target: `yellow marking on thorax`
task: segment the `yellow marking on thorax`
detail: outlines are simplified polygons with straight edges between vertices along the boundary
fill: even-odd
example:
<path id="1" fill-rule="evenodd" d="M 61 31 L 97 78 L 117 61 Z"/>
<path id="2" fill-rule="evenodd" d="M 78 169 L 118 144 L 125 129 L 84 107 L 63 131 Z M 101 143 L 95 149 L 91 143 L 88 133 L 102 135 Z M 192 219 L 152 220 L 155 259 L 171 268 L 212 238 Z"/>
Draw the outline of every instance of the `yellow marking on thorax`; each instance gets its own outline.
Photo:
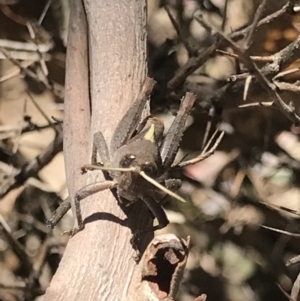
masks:
<path id="1" fill-rule="evenodd" d="M 155 128 L 154 124 L 151 124 L 151 125 L 148 131 L 145 133 L 144 138 L 146 140 L 150 140 L 148 141 L 154 142 L 155 136 L 154 138 L 155 134 Z"/>

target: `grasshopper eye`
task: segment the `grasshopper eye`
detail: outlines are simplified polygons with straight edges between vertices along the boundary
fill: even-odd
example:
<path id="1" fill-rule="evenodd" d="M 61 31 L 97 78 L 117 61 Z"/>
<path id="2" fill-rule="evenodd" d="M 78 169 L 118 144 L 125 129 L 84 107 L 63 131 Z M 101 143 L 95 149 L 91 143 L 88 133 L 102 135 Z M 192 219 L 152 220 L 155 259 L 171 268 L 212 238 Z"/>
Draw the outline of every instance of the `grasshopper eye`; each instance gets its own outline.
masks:
<path id="1" fill-rule="evenodd" d="M 121 168 L 122 167 L 130 167 L 133 162 L 134 162 L 136 158 L 137 157 L 131 154 L 128 155 L 125 155 L 121 160 L 119 164 Z"/>
<path id="2" fill-rule="evenodd" d="M 156 169 L 156 165 L 148 161 L 146 161 L 142 166 L 142 170 L 149 175 L 153 175 L 155 174 L 157 170 Z"/>

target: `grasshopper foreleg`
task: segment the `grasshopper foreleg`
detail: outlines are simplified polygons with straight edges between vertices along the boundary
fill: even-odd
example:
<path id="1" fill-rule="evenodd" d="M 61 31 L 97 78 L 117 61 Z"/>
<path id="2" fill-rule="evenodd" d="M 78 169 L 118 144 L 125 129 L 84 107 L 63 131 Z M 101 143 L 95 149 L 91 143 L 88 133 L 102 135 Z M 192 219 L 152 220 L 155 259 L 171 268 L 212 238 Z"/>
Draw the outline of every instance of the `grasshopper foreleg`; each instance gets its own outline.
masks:
<path id="1" fill-rule="evenodd" d="M 81 208 L 80 205 L 80 201 L 84 199 L 89 196 L 101 191 L 108 189 L 111 189 L 116 186 L 116 182 L 112 181 L 105 181 L 101 182 L 98 182 L 85 186 L 78 191 L 75 195 L 74 199 L 75 211 L 77 223 L 77 227 L 74 228 L 71 232 L 72 235 L 76 234 L 76 233 L 84 228 L 84 224 L 82 218 Z"/>
<path id="2" fill-rule="evenodd" d="M 110 160 L 108 148 L 105 140 L 101 132 L 97 132 L 94 136 L 92 156 L 91 160 L 93 165 L 97 164 L 97 151 L 104 165 L 109 164 Z M 56 225 L 58 223 L 71 207 L 71 201 L 69 196 L 67 199 L 63 201 L 53 214 L 51 218 L 46 221 L 47 226 L 53 229 Z M 87 191 L 83 190 L 87 187 L 91 187 L 88 185 L 78 191 L 75 195 L 75 204 L 78 227 L 82 224 L 82 220 L 80 208 L 78 204 L 80 200 L 88 196 L 88 195 L 84 196 L 88 190 L 92 191 L 92 188 L 87 188 Z M 94 191 L 96 192 L 91 192 L 89 195 L 102 190 L 106 189 L 105 187 L 102 189 Z"/>

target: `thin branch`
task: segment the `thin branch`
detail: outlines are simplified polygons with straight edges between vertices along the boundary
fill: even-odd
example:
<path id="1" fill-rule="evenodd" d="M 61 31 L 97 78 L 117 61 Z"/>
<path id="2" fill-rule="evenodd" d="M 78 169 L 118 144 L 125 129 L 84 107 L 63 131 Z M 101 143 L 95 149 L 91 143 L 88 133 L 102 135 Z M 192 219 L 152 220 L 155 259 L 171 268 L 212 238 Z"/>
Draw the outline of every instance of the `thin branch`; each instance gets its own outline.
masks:
<path id="1" fill-rule="evenodd" d="M 35 62 L 38 61 L 41 56 L 43 60 L 48 61 L 53 57 L 48 53 L 41 53 L 41 55 L 35 52 L 17 51 L 12 50 L 8 50 L 9 56 L 14 59 L 17 60 L 26 61 L 30 60 Z M 6 56 L 4 55 L 0 52 L 0 59 L 6 59 Z M 31 62 L 32 65 L 33 62 Z"/>
<path id="2" fill-rule="evenodd" d="M 17 135 L 31 132 L 36 131 L 41 131 L 45 129 L 48 129 L 53 127 L 53 125 L 57 124 L 57 123 L 49 125 L 49 124 L 41 126 L 39 126 L 35 124 L 30 122 L 31 123 L 27 123 L 20 127 L 21 126 L 0 126 L 0 140 L 2 140 L 16 137 Z"/>
<path id="3" fill-rule="evenodd" d="M 52 0 L 48 0 L 44 7 L 44 8 L 39 18 L 38 22 L 41 26 L 41 24 L 43 21 L 46 14 L 47 13 L 52 2 Z"/>
<path id="4" fill-rule="evenodd" d="M 257 66 L 251 59 L 247 52 L 243 50 L 237 45 L 228 37 L 218 29 L 207 23 L 201 15 L 195 16 L 195 17 L 199 22 L 211 27 L 217 34 L 220 37 L 230 44 L 234 51 L 238 54 L 240 58 L 248 69 L 256 78 L 259 84 L 265 89 L 269 96 L 275 104 L 279 107 L 286 117 L 296 124 L 300 123 L 300 117 L 296 114 L 294 109 L 292 106 L 288 105 L 282 100 L 281 96 L 277 93 L 275 85 L 270 83 L 266 76 L 261 72 Z M 300 35 L 299 37 L 299 43 L 300 41 Z"/>
<path id="5" fill-rule="evenodd" d="M 300 35 L 298 35 L 296 39 L 287 46 L 280 51 L 273 55 L 274 59 L 272 63 L 268 64 L 262 68 L 261 72 L 266 76 L 271 76 L 277 74 L 279 71 L 284 69 L 289 66 L 295 61 L 299 59 L 300 55 Z"/>
<path id="6" fill-rule="evenodd" d="M 24 166 L 19 173 L 12 178 L 3 183 L 2 187 L 0 187 L 0 199 L 6 195 L 11 191 L 21 186 L 26 182 L 28 178 L 36 176 L 39 171 L 52 161 L 52 160 L 58 153 L 62 151 L 63 139 L 62 134 L 62 130 L 60 129 L 57 134 L 54 140 L 42 153 L 29 163 Z"/>
<path id="7" fill-rule="evenodd" d="M 300 273 L 299 273 L 293 285 L 291 292 L 291 299 L 297 301 L 295 300 L 299 300 L 298 299 L 300 288 Z"/>
<path id="8" fill-rule="evenodd" d="M 253 61 L 264 62 L 273 62 L 274 60 L 274 56 L 272 55 L 270 56 L 250 56 L 250 57 Z M 226 51 L 219 49 L 217 49 L 216 52 L 222 54 L 235 58 L 238 58 L 238 56 L 237 54 Z"/>
<path id="9" fill-rule="evenodd" d="M 300 68 L 295 68 L 287 70 L 286 70 L 279 73 L 275 76 L 273 77 L 273 81 L 278 80 L 278 79 L 288 75 L 290 75 L 300 71 Z"/>
<path id="10" fill-rule="evenodd" d="M 256 28 L 258 28 L 275 20 L 279 17 L 283 15 L 287 12 L 289 12 L 293 10 L 294 4 L 295 1 L 288 1 L 282 8 L 271 14 L 267 16 L 258 22 Z M 243 39 L 251 29 L 252 28 L 252 24 L 247 27 L 243 29 L 239 30 L 235 32 L 230 35 L 230 38 L 235 41 Z"/>
<path id="11" fill-rule="evenodd" d="M 170 9 L 166 3 L 164 6 L 164 7 L 168 15 L 175 30 L 179 39 L 185 47 L 187 49 L 189 56 L 190 57 L 194 56 L 195 51 L 190 45 L 188 41 L 183 35 L 181 32 L 180 25 L 178 25 Z"/>
<path id="12" fill-rule="evenodd" d="M 244 47 L 245 50 L 249 49 L 250 46 L 252 42 L 253 36 L 254 33 L 257 27 L 259 21 L 264 11 L 266 4 L 268 0 L 263 0 L 261 4 L 259 6 L 255 13 L 253 22 L 250 26 L 249 33 L 248 33 L 246 41 Z"/>
<path id="13" fill-rule="evenodd" d="M 220 126 L 215 130 L 215 131 L 206 145 L 202 152 L 202 154 L 207 152 L 207 151 L 215 138 L 216 137 L 218 132 L 219 132 Z"/>
<path id="14" fill-rule="evenodd" d="M 247 97 L 250 86 L 253 78 L 252 75 L 249 75 L 246 79 L 244 88 L 243 99 L 245 101 Z"/>
<path id="15" fill-rule="evenodd" d="M 33 268 L 30 260 L 22 245 L 16 240 L 14 238 L 11 233 L 11 230 L 8 225 L 5 221 L 1 214 L 0 216 L 0 232 L 3 236 L 5 240 L 11 248 L 12 250 L 17 256 L 20 260 L 20 263 L 26 275 L 29 276 L 32 272 Z"/>
<path id="16" fill-rule="evenodd" d="M 0 287 L 1 289 L 12 290 L 22 290 L 22 291 L 26 289 L 25 283 L 24 282 L 24 286 L 18 285 L 7 285 L 0 283 Z"/>
<path id="17" fill-rule="evenodd" d="M 16 213 L 18 219 L 22 221 L 27 223 L 27 224 L 31 225 L 37 229 L 38 230 L 46 234 L 48 234 L 50 231 L 45 224 L 41 222 L 35 218 L 31 215 L 27 214 Z"/>
<path id="18" fill-rule="evenodd" d="M 283 294 L 289 301 L 298 301 L 291 298 L 291 297 L 278 282 L 277 285 L 279 289 Z"/>
<path id="19" fill-rule="evenodd" d="M 48 81 L 47 77 L 49 72 L 42 54 L 38 49 L 37 51 L 36 51 L 39 57 L 38 61 L 41 67 L 41 72 L 42 70 L 43 75 L 46 79 L 46 81 Z M 26 26 L 29 32 L 31 38 L 36 45 L 39 43 L 37 43 L 36 26 L 32 26 L 34 25 L 30 22 L 27 22 Z"/>
<path id="20" fill-rule="evenodd" d="M 188 76 L 190 75 L 204 64 L 218 47 L 217 43 L 214 43 L 214 44 L 203 50 L 199 52 L 198 56 L 196 57 L 192 57 L 188 60 L 186 64 L 179 68 L 174 77 L 168 82 L 167 87 L 169 92 L 172 92 L 178 89 Z"/>
<path id="21" fill-rule="evenodd" d="M 280 77 L 299 71 L 299 68 L 294 68 L 290 70 L 286 70 L 279 73 L 278 72 L 283 69 L 287 68 L 289 66 L 300 57 L 300 34 L 296 39 L 296 40 L 292 42 L 287 46 L 275 54 L 270 56 L 263 57 L 257 56 L 249 56 L 253 61 L 264 62 L 271 62 L 264 66 L 260 71 L 266 76 L 274 76 L 274 79 Z M 248 73 L 243 74 L 235 75 L 230 76 L 229 80 L 234 81 L 238 79 L 243 79 L 247 77 Z M 238 55 L 227 52 L 220 50 L 216 51 L 233 57 L 238 57 Z"/>
<path id="22" fill-rule="evenodd" d="M 46 87 L 50 85 L 49 84 L 43 80 L 40 79 L 35 73 L 28 69 L 23 67 L 16 59 L 12 58 L 10 54 L 7 50 L 2 47 L 0 47 L 0 52 L 2 52 L 5 57 L 12 62 L 12 63 L 20 68 L 22 72 L 28 76 L 34 79 L 39 82 L 43 83 Z"/>
<path id="23" fill-rule="evenodd" d="M 10 71 L 0 77 L 0 83 L 10 79 L 14 77 L 19 76 L 21 73 L 21 69 L 19 67 L 15 66 L 12 67 L 12 68 L 7 71 Z M 36 62 L 28 61 L 22 61 L 21 63 L 20 61 L 21 68 L 26 68 L 34 64 Z"/>
<path id="24" fill-rule="evenodd" d="M 51 121 L 45 112 L 43 111 L 39 105 L 35 100 L 31 93 L 27 90 L 26 89 L 26 93 L 29 97 L 31 101 L 36 108 L 48 123 L 48 125 L 52 127 L 53 128 L 56 133 L 57 131 L 57 129 Z"/>
<path id="25" fill-rule="evenodd" d="M 221 27 L 222 31 L 226 30 L 225 29 L 227 18 L 228 2 L 228 0 L 225 0 L 223 15 L 223 17 Z"/>
<path id="26" fill-rule="evenodd" d="M 60 95 L 56 92 L 48 81 L 47 77 L 41 78 L 35 73 L 28 69 L 23 67 L 16 59 L 12 58 L 10 54 L 5 48 L 1 47 L 0 48 L 0 52 L 2 52 L 5 57 L 9 60 L 15 65 L 20 68 L 20 69 L 24 74 L 42 84 L 57 97 L 60 98 Z"/>
<path id="27" fill-rule="evenodd" d="M 286 262 L 286 266 L 289 266 L 300 262 L 300 255 L 296 256 L 290 259 Z"/>
<path id="28" fill-rule="evenodd" d="M 274 102 L 254 102 L 256 103 L 252 103 L 240 105 L 239 104 L 238 108 L 244 108 L 255 107 L 259 106 L 266 107 L 274 107 Z"/>
<path id="29" fill-rule="evenodd" d="M 206 150 L 206 149 L 197 157 L 190 160 L 185 161 L 178 164 L 179 165 L 174 166 L 175 168 L 180 167 L 184 167 L 198 163 L 206 159 L 212 155 L 215 151 L 221 142 L 226 132 L 222 131 L 219 136 L 212 148 L 207 151 Z"/>
<path id="30" fill-rule="evenodd" d="M 20 51 L 25 52 L 29 54 L 32 53 L 32 54 L 38 51 L 45 54 L 51 50 L 53 48 L 54 44 L 50 42 L 48 43 L 41 44 L 37 44 L 32 42 L 26 42 L 15 41 L 4 39 L 0 39 L 0 47 L 6 48 L 8 52 L 9 50 Z"/>
<path id="31" fill-rule="evenodd" d="M 212 45 L 207 48 L 200 51 L 197 57 L 191 57 L 186 64 L 180 67 L 173 78 L 168 82 L 167 86 L 169 93 L 175 91 L 179 88 L 189 75 L 190 75 L 205 63 L 209 58 L 216 50 L 220 42 L 216 41 Z M 290 0 L 286 5 L 276 12 L 264 18 L 258 22 L 256 28 L 257 28 L 274 20 L 288 11 L 292 11 L 294 4 Z M 237 31 L 231 34 L 229 37 L 236 41 L 241 39 L 251 30 L 252 26 L 251 25 L 239 31 Z M 201 24 L 207 29 L 206 23 Z M 210 26 L 207 27 L 211 28 Z"/>
<path id="32" fill-rule="evenodd" d="M 290 91 L 296 93 L 300 93 L 300 85 L 296 83 L 292 84 L 291 83 L 283 82 L 274 81 L 273 83 L 274 83 L 279 90 L 284 91 Z"/>
<path id="33" fill-rule="evenodd" d="M 280 233 L 286 235 L 293 237 L 298 237 L 299 239 L 300 235 L 300 234 L 296 233 L 291 233 L 293 232 L 286 231 L 272 227 L 267 226 L 263 225 L 260 225 L 260 227 L 266 229 L 271 230 L 271 231 Z"/>
<path id="34" fill-rule="evenodd" d="M 209 111 L 208 114 L 208 120 L 207 122 L 205 131 L 201 149 L 203 149 L 205 147 L 209 133 L 211 129 L 212 123 L 212 119 L 215 113 L 215 110 L 213 106 Z"/>

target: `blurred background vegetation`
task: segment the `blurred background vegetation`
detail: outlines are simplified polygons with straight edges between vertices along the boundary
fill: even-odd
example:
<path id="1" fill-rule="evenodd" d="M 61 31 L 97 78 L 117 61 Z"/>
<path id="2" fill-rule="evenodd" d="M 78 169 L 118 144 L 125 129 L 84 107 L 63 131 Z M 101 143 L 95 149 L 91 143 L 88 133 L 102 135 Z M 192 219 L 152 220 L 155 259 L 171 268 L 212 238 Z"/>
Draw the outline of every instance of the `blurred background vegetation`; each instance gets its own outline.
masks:
<path id="1" fill-rule="evenodd" d="M 300 253 L 300 210 L 300 129 L 293 117 L 299 114 L 299 43 L 300 15 L 297 1 L 275 0 L 148 0 L 148 49 L 149 75 L 158 81 L 151 102 L 151 112 L 163 119 L 167 127 L 172 122 L 180 100 L 185 91 L 191 91 L 197 95 L 196 105 L 189 119 L 177 160 L 194 158 L 201 153 L 212 137 L 211 148 L 219 134 L 215 130 L 226 132 L 213 155 L 198 163 L 178 170 L 177 176 L 184 180 L 180 193 L 188 200 L 187 204 L 179 204 L 172 200 L 165 205 L 171 224 L 160 232 L 172 232 L 181 237 L 191 235 L 192 247 L 178 300 L 188 301 L 205 292 L 210 300 L 227 301 L 244 300 L 297 300 L 299 287 L 299 263 L 292 264 L 288 261 Z M 54 140 L 56 119 L 63 118 L 64 83 L 69 7 L 69 0 L 0 0 L 0 301 L 41 300 L 59 263 L 68 239 L 62 232 L 71 228 L 73 219 L 70 211 L 53 231 L 46 227 L 45 221 L 67 194 L 61 141 Z M 261 71 L 276 88 L 278 93 L 294 113 L 288 118 L 255 77 L 249 76 L 246 64 L 235 55 L 231 48 L 194 17 L 195 14 L 233 39 L 242 50 L 245 46 Z M 255 24 L 256 16 L 260 21 Z"/>

